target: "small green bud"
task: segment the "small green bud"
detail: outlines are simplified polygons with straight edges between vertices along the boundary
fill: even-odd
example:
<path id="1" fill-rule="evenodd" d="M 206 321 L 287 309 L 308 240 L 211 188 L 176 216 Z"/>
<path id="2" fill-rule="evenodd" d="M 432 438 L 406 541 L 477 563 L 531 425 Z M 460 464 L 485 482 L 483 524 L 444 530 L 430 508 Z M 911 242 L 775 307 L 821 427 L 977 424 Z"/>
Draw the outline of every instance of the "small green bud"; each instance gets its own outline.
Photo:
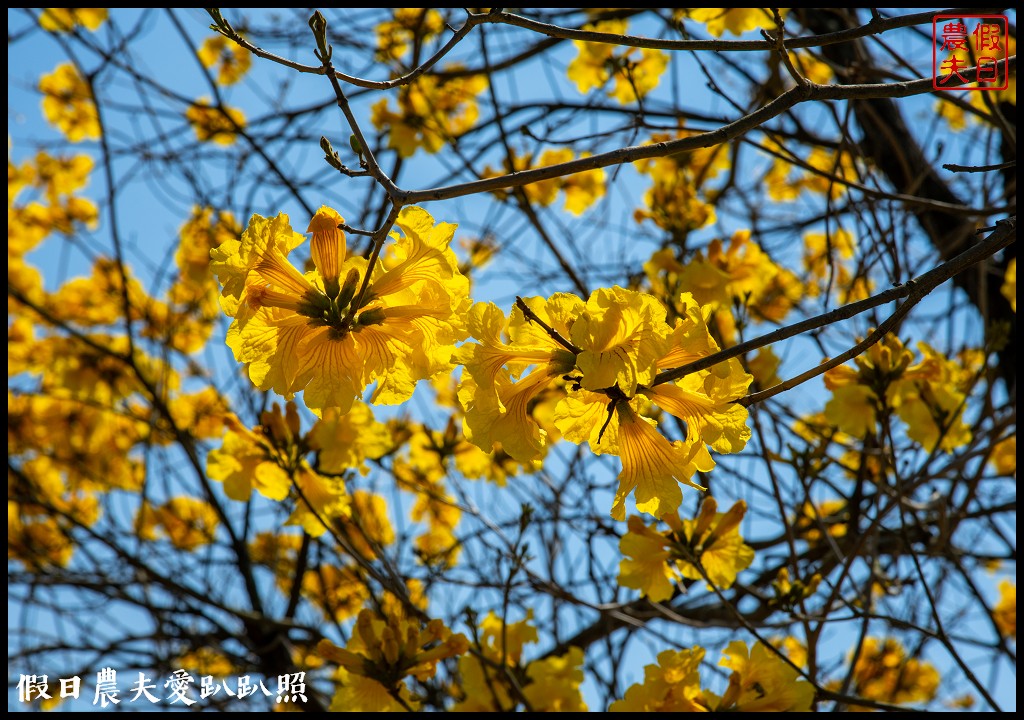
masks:
<path id="1" fill-rule="evenodd" d="M 365 326 L 382 324 L 386 318 L 386 311 L 382 308 L 375 308 L 375 309 L 364 312 L 360 314 L 357 321 L 359 325 Z"/>
<path id="2" fill-rule="evenodd" d="M 223 17 L 219 8 L 205 8 L 208 14 L 210 15 L 214 22 L 213 24 L 208 27 L 213 30 L 221 33 L 229 26 Z"/>
<path id="3" fill-rule="evenodd" d="M 334 168 L 340 170 L 343 166 L 337 153 L 333 148 L 332 144 L 325 136 L 321 136 L 320 141 L 320 148 L 325 152 L 325 161 Z"/>
<path id="4" fill-rule="evenodd" d="M 327 31 L 327 22 L 325 17 L 319 11 L 315 11 L 309 20 L 309 26 L 312 31 L 319 50 L 318 58 L 323 62 L 329 61 L 331 56 L 331 50 L 328 46 L 326 37 Z"/>
<path id="5" fill-rule="evenodd" d="M 324 287 L 326 295 L 333 300 L 338 297 L 340 290 L 340 285 L 337 278 L 324 278 Z"/>
<path id="6" fill-rule="evenodd" d="M 299 304 L 297 311 L 300 315 L 311 318 L 328 318 L 331 307 L 331 299 L 318 291 L 312 291 L 304 294 Z"/>
<path id="7" fill-rule="evenodd" d="M 363 149 L 361 144 L 355 134 L 351 134 L 349 139 L 349 143 L 352 150 L 361 158 L 363 153 Z"/>
<path id="8" fill-rule="evenodd" d="M 357 289 L 360 278 L 357 270 L 354 268 L 349 271 L 337 297 L 337 304 L 339 308 L 345 308 L 351 301 Z"/>

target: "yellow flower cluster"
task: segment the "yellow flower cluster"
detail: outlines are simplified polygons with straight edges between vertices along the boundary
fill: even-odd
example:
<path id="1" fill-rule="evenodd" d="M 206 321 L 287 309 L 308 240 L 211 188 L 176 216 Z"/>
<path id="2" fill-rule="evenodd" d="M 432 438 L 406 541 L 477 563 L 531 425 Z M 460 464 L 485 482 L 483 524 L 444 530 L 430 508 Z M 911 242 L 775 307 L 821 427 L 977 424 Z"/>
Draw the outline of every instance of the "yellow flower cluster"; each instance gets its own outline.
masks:
<path id="1" fill-rule="evenodd" d="M 8 160 L 9 187 L 8 196 L 8 265 L 20 263 L 24 255 L 30 252 L 53 232 L 72 234 L 81 225 L 94 230 L 98 225 L 99 213 L 95 203 L 75 193 L 87 186 L 94 163 L 88 155 L 52 156 L 44 151 L 39 151 L 33 160 L 18 165 Z M 39 199 L 18 203 L 22 191 L 32 188 Z"/>
<path id="2" fill-rule="evenodd" d="M 307 231 L 312 233 L 311 252 L 314 269 L 303 275 L 286 256 L 305 239 L 293 231 L 285 214 L 269 219 L 255 214 L 239 240 L 227 241 L 212 251 L 212 269 L 222 284 L 221 306 L 233 320 L 226 338 L 238 361 L 246 364 L 250 378 L 257 387 L 290 397 L 302 390 L 305 404 L 318 413 L 333 406 L 345 414 L 371 381 L 377 381 L 374 401 L 393 405 L 409 399 L 418 381 L 449 369 L 454 343 L 464 338 L 463 315 L 468 303 L 468 280 L 459 272 L 457 260 L 449 247 L 456 226 L 445 223 L 436 224 L 428 213 L 417 207 L 404 208 L 395 224 L 402 234 L 392 233 L 395 242 L 373 267 L 372 277 L 366 278 L 367 263 L 362 257 L 347 257 L 345 237 L 339 226 L 344 221 L 334 210 L 324 207 L 314 216 Z"/>
<path id="3" fill-rule="evenodd" d="M 141 335 L 159 341 L 163 346 L 185 353 L 195 353 L 204 346 L 210 335 L 219 312 L 217 286 L 209 271 L 211 248 L 238 235 L 238 226 L 230 213 L 196 208 L 180 232 L 180 242 L 174 258 L 180 274 L 167 290 L 167 303 L 150 296 L 130 271 L 111 258 L 99 257 L 94 261 L 91 276 L 71 278 L 49 297 L 47 305 L 63 319 L 81 326 L 116 325 L 126 313 L 124 296 L 128 298 L 127 315 L 134 321 L 142 321 Z M 9 254 L 26 252 L 53 230 L 71 232 L 70 228 L 63 228 L 62 223 L 72 217 L 79 222 L 94 223 L 98 210 L 85 198 L 70 197 L 48 207 L 35 203 L 9 209 Z"/>
<path id="4" fill-rule="evenodd" d="M 558 177 L 525 185 L 522 189 L 531 206 L 550 206 L 555 200 L 559 191 L 564 191 L 564 209 L 578 217 L 606 193 L 605 172 L 599 168 L 564 177 Z M 544 150 L 537 162 L 533 164 L 533 157 L 530 153 L 514 156 L 512 167 L 505 161 L 503 173 L 486 166 L 482 174 L 483 178 L 497 177 L 501 175 L 565 163 L 574 159 L 574 152 L 568 148 Z M 510 192 L 501 189 L 493 194 L 502 199 L 506 198 Z M 580 157 L 588 157 L 587 152 Z"/>
<path id="5" fill-rule="evenodd" d="M 152 335 L 165 338 L 170 345 L 184 352 L 195 352 L 202 348 L 212 333 L 214 322 L 220 314 L 217 283 L 210 272 L 210 251 L 226 241 L 237 238 L 242 230 L 233 215 L 226 211 L 217 212 L 208 207 L 195 207 L 179 233 L 180 241 L 174 257 L 180 275 L 166 292 L 170 303 L 163 312 L 151 312 Z"/>
<path id="6" fill-rule="evenodd" d="M 447 459 L 453 456 L 456 467 L 460 467 L 466 459 L 473 463 L 483 452 L 455 434 L 453 423 L 443 435 L 422 425 L 398 421 L 390 424 L 393 446 L 404 448 L 392 457 L 392 472 L 401 487 L 415 494 L 416 498 L 411 510 L 411 520 L 426 524 L 426 530 L 415 539 L 414 544 L 418 558 L 429 565 L 453 565 L 458 561 L 459 547 L 454 531 L 461 517 L 461 511 L 447 491 L 444 480 L 449 471 Z"/>
<path id="7" fill-rule="evenodd" d="M 393 19 L 381 23 L 376 27 L 377 43 L 376 59 L 381 62 L 398 62 L 408 52 L 413 44 L 422 47 L 439 35 L 445 28 L 444 17 L 434 8 L 394 8 Z"/>
<path id="8" fill-rule="evenodd" d="M 293 406 L 289 405 L 283 433 L 273 433 L 269 426 L 276 427 L 280 408 L 275 405 L 275 410 L 265 412 L 264 424 L 251 431 L 234 416 L 229 416 L 226 420 L 227 431 L 220 448 L 212 450 L 208 455 L 207 470 L 210 478 L 224 483 L 224 489 L 229 498 L 243 502 L 248 501 L 254 489 L 262 495 L 274 500 L 282 500 L 289 494 L 290 482 L 287 466 L 289 460 L 299 454 L 291 448 L 299 429 L 299 418 Z"/>
<path id="9" fill-rule="evenodd" d="M 788 159 L 791 155 L 788 150 L 772 141 L 765 141 L 766 147 L 784 156 L 773 156 L 772 166 L 762 179 L 770 198 L 778 202 L 788 202 L 796 200 L 804 190 L 821 195 L 827 195 L 832 201 L 839 200 L 847 191 L 848 183 L 857 182 L 860 176 L 852 155 L 844 150 L 834 151 L 816 147 L 812 149 L 804 162 L 810 169 L 803 168 L 794 175 L 794 169 L 800 166 Z"/>
<path id="10" fill-rule="evenodd" d="M 234 673 L 236 667 L 226 655 L 220 650 L 210 646 L 202 646 L 193 651 L 187 652 L 180 655 L 171 662 L 176 667 L 187 668 L 198 676 L 210 675 L 217 678 L 222 678 Z"/>
<path id="11" fill-rule="evenodd" d="M 775 27 L 775 21 L 771 9 L 765 8 L 691 8 L 676 10 L 674 16 L 677 21 L 687 18 L 705 24 L 709 33 L 716 37 L 721 37 L 726 30 L 737 36 L 759 28 L 771 29 Z M 781 8 L 779 11 L 784 20 L 788 8 Z"/>
<path id="12" fill-rule="evenodd" d="M 852 234 L 840 227 L 827 235 L 823 233 L 808 233 L 804 235 L 804 249 L 803 264 L 808 276 L 806 287 L 809 295 L 819 295 L 827 288 L 832 288 L 837 292 L 840 302 L 845 304 L 869 297 L 873 287 L 871 280 L 862 274 L 854 276 L 846 262 L 854 257 L 856 250 L 856 241 Z"/>
<path id="13" fill-rule="evenodd" d="M 494 304 L 477 302 L 467 316 L 468 331 L 477 342 L 463 345 L 452 358 L 466 368 L 457 394 L 465 412 L 463 423 L 466 438 L 487 452 L 500 445 L 501 449 L 519 462 L 527 463 L 543 456 L 551 426 L 547 421 L 542 429 L 535 419 L 536 403 L 555 380 L 571 370 L 576 361 L 573 354 L 538 325 L 530 322 L 519 307 L 514 308 L 510 319 Z M 546 301 L 537 297 L 526 301 L 527 306 L 553 330 L 568 333 L 567 324 L 573 314 L 581 309 L 582 301 L 572 295 L 556 294 Z M 532 365 L 533 371 L 520 377 Z M 510 342 L 502 338 L 507 332 Z"/>
<path id="14" fill-rule="evenodd" d="M 974 373 L 954 360 L 949 360 L 924 342 L 917 344 L 923 358 L 914 366 L 914 353 L 904 347 L 898 338 L 888 335 L 854 360 L 855 368 L 844 364 L 825 373 L 825 385 L 832 393 L 832 398 L 825 406 L 825 417 L 841 430 L 859 439 L 876 430 L 878 419 L 890 409 L 907 424 L 907 435 L 930 451 L 937 447 L 949 452 L 968 443 L 972 432 L 963 417 L 967 390 Z"/>
<path id="15" fill-rule="evenodd" d="M 227 412 L 225 401 L 211 386 L 194 393 L 178 393 L 179 375 L 167 361 L 145 354 L 138 337 L 166 339 L 165 348 L 178 347 L 177 342 L 201 343 L 207 335 L 189 328 L 177 308 L 150 297 L 128 269 L 111 258 L 96 257 L 91 276 L 72 278 L 51 293 L 43 289 L 40 276 L 23 259 L 52 232 L 73 233 L 82 225 L 95 228 L 99 215 L 96 205 L 77 194 L 87 185 L 94 161 L 86 155 L 54 156 L 40 150 L 33 159 L 17 165 L 9 159 L 9 284 L 54 317 L 82 334 L 59 334 L 52 330 L 53 322 L 40 323 L 35 312 L 11 299 L 9 330 L 9 373 L 37 383 L 29 394 L 9 394 L 9 454 L 15 459 L 9 486 L 9 557 L 34 570 L 68 563 L 75 547 L 71 533 L 76 525 L 91 526 L 99 519 L 103 495 L 115 490 L 139 492 L 146 473 L 144 448 L 166 444 L 183 432 L 197 439 L 220 435 Z M 137 508 L 137 528 L 144 540 L 165 537 L 176 547 L 188 552 L 213 541 L 219 519 L 212 507 L 199 499 L 181 496 Z M 183 305 L 206 304 L 210 327 L 217 296 L 208 272 L 210 242 L 199 251 L 184 241 L 177 257 L 181 275 L 170 294 Z M 151 416 L 138 398 L 154 393 L 163 398 L 176 429 L 172 432 L 166 418 Z M 136 323 L 136 342 L 118 333 L 125 317 Z M 218 241 L 235 232 L 222 215 Z M 18 201 L 26 190 L 33 190 L 36 200 Z"/>
<path id="16" fill-rule="evenodd" d="M 706 651 L 698 646 L 682 651 L 666 650 L 658 655 L 658 664 L 645 666 L 645 680 L 628 688 L 624 698 L 613 703 L 608 710 L 615 712 L 804 712 L 810 711 L 814 696 L 814 687 L 800 677 L 798 671 L 759 641 L 749 650 L 743 641 L 733 641 L 725 650 L 719 665 L 731 670 L 727 689 L 721 696 L 701 688 L 699 668 Z"/>
<path id="17" fill-rule="evenodd" d="M 791 580 L 788 568 L 783 567 L 778 570 L 776 578 L 771 584 L 776 596 L 770 601 L 772 606 L 784 608 L 792 608 L 815 593 L 822 579 L 820 573 L 815 573 L 805 581 L 800 579 Z"/>
<path id="18" fill-rule="evenodd" d="M 73 554 L 75 545 L 70 533 L 75 522 L 91 527 L 102 515 L 96 495 L 100 483 L 89 483 L 85 476 L 69 471 L 65 473 L 63 463 L 43 455 L 34 455 L 34 449 L 22 448 L 29 451 L 29 459 L 23 461 L 17 470 L 9 470 L 8 495 L 8 560 L 17 560 L 29 571 L 41 571 L 50 566 L 66 566 Z M 13 404 L 16 415 L 11 416 L 17 424 L 13 431 L 18 435 L 24 435 L 18 428 L 24 421 L 24 402 L 36 399 L 20 397 Z M 9 408 L 13 398 L 9 395 Z M 21 437 L 15 442 L 20 445 Z"/>
<path id="19" fill-rule="evenodd" d="M 252 57 L 248 50 L 221 34 L 216 34 L 205 39 L 196 54 L 205 68 L 217 68 L 216 80 L 219 85 L 227 86 L 238 83 L 245 75 L 251 67 Z"/>
<path id="20" fill-rule="evenodd" d="M 896 639 L 867 637 L 861 646 L 853 670 L 853 689 L 855 694 L 868 699 L 894 704 L 930 702 L 935 696 L 940 682 L 940 674 L 930 662 L 908 657 L 904 648 Z M 851 706 L 851 710 L 858 709 Z"/>
<path id="21" fill-rule="evenodd" d="M 129 314 L 133 320 L 139 319 L 148 308 L 150 300 L 137 280 L 125 271 L 128 286 L 125 292 L 120 266 L 112 258 L 100 257 L 94 261 L 91 275 L 73 278 L 64 283 L 52 296 L 53 305 L 58 307 L 64 318 L 84 326 L 114 325 L 125 313 L 123 297 L 126 293 L 130 302 Z"/>
<path id="22" fill-rule="evenodd" d="M 208 141 L 221 145 L 231 145 L 236 141 L 239 129 L 245 127 L 246 119 L 242 111 L 225 105 L 212 106 L 209 97 L 201 97 L 189 106 L 185 113 L 185 117 L 192 126 L 198 140 L 202 142 Z"/>
<path id="23" fill-rule="evenodd" d="M 365 460 L 380 457 L 390 450 L 390 438 L 384 426 L 374 420 L 369 408 L 361 403 L 354 404 L 346 416 L 330 410 L 305 434 L 300 433 L 300 419 L 294 403 L 288 403 L 283 414 L 277 405 L 262 414 L 260 427 L 249 429 L 232 414 L 225 418 L 227 430 L 221 447 L 211 451 L 207 458 L 207 472 L 212 479 L 223 482 L 226 494 L 235 501 L 248 501 L 253 490 L 272 500 L 283 500 L 293 492 L 298 502 L 287 524 L 299 524 L 311 535 L 318 536 L 326 532 L 325 522 L 331 522 L 342 528 L 348 527 L 352 501 L 338 475 L 353 469 L 366 472 Z M 374 532 L 355 527 L 364 543 L 368 532 L 376 541 L 387 537 L 381 518 L 370 526 L 378 529 Z M 317 470 L 313 469 L 306 458 L 309 451 L 320 450 Z M 373 510 L 376 518 L 383 516 L 370 502 L 362 501 L 362 509 Z"/>
<path id="24" fill-rule="evenodd" d="M 759 318 L 780 323 L 802 296 L 803 288 L 796 276 L 790 271 L 774 263 L 756 242 L 751 240 L 749 231 L 741 230 L 733 234 L 726 249 L 718 238 L 710 243 L 705 254 L 699 250 L 680 275 L 680 282 L 683 288 L 691 289 L 698 302 L 712 304 L 719 309 L 727 308 L 737 301 L 748 306 Z"/>
<path id="25" fill-rule="evenodd" d="M 473 127 L 479 114 L 476 97 L 487 87 L 487 78 L 481 75 L 445 78 L 432 75 L 424 75 L 400 88 L 395 111 L 391 109 L 387 98 L 383 98 L 371 107 L 371 121 L 378 130 L 388 130 L 390 146 L 403 157 L 412 157 L 420 147 L 430 153 L 435 153 Z"/>
<path id="26" fill-rule="evenodd" d="M 176 548 L 192 552 L 199 547 L 213 542 L 219 519 L 213 507 L 201 499 L 178 495 L 159 506 L 155 507 L 147 503 L 143 503 L 138 510 L 135 522 L 135 527 L 140 538 L 147 541 L 158 540 L 158 528 Z"/>
<path id="27" fill-rule="evenodd" d="M 21 562 L 29 571 L 68 563 L 76 546 L 70 536 L 76 525 L 91 527 L 101 515 L 100 496 L 114 489 L 138 491 L 145 475 L 144 457 L 136 451 L 139 447 L 164 438 L 138 410 L 134 396 L 146 382 L 151 387 L 174 389 L 177 377 L 167 365 L 146 356 L 136 347 L 132 367 L 122 359 L 131 353 L 127 338 L 95 333 L 88 336 L 88 343 L 76 336 L 46 335 L 37 338 L 32 316 L 16 310 L 8 331 L 10 376 L 22 375 L 26 384 L 39 376 L 32 393 L 8 393 L 8 454 L 12 458 L 8 482 L 9 558 Z"/>
<path id="28" fill-rule="evenodd" d="M 95 31 L 105 22 L 108 16 L 108 8 L 44 8 L 39 18 L 40 27 L 49 32 L 57 33 L 72 32 L 79 26 L 83 27 L 90 31 Z"/>
<path id="29" fill-rule="evenodd" d="M 338 565 L 320 562 L 306 569 L 300 580 L 301 594 L 331 622 L 343 622 L 355 616 L 370 596 L 365 578 L 355 564 Z M 352 516 L 343 518 L 335 518 L 332 524 L 336 533 L 347 537 L 357 552 L 362 552 L 366 559 L 373 558 L 367 552 L 372 545 L 383 546 L 393 542 L 394 536 L 387 518 L 376 514 L 365 516 L 361 512 L 376 513 L 384 502 L 372 494 L 356 491 L 351 498 Z M 249 546 L 253 562 L 270 569 L 281 593 L 290 594 L 296 581 L 298 552 L 303 541 L 299 535 L 268 532 L 260 532 Z M 358 529 L 352 522 L 359 517 Z"/>
<path id="30" fill-rule="evenodd" d="M 92 93 L 88 84 L 71 63 L 64 63 L 57 66 L 51 74 L 42 76 L 39 81 L 39 89 L 42 94 L 42 110 L 47 121 L 54 125 L 73 143 L 88 139 L 99 139 L 100 133 L 99 118 Z"/>
<path id="31" fill-rule="evenodd" d="M 302 595 L 321 611 L 325 619 L 334 622 L 343 622 L 355 616 L 369 597 L 367 582 L 355 565 L 350 564 L 342 566 L 332 564 L 322 563 L 316 567 L 306 571 L 301 580 Z M 293 569 L 290 577 L 278 575 L 277 579 L 279 588 L 288 593 L 295 578 Z"/>
<path id="32" fill-rule="evenodd" d="M 796 69 L 803 77 L 816 84 L 829 84 L 834 78 L 834 72 L 830 66 L 807 50 L 788 51 L 789 58 Z"/>
<path id="33" fill-rule="evenodd" d="M 176 427 L 184 430 L 197 439 L 219 438 L 223 436 L 223 431 L 229 412 L 227 401 L 215 388 L 208 386 L 195 393 L 181 393 L 171 396 L 168 405 L 169 413 Z"/>
<path id="34" fill-rule="evenodd" d="M 989 462 L 1000 475 L 1015 475 L 1016 471 L 1016 436 L 1014 435 L 1001 440 L 993 446 L 989 459 Z"/>
<path id="35" fill-rule="evenodd" d="M 676 512 L 664 514 L 663 519 L 670 529 L 662 534 L 636 516 L 630 516 L 628 523 L 629 531 L 620 539 L 620 549 L 625 557 L 619 564 L 619 585 L 640 590 L 641 594 L 656 602 L 671 598 L 674 584 L 682 578 L 694 580 L 705 578 L 709 588 L 727 589 L 733 584 L 739 572 L 749 567 L 754 558 L 754 551 L 744 543 L 738 529 L 746 510 L 746 504 L 739 500 L 725 513 L 717 513 L 717 504 L 712 496 L 703 500 L 699 516 L 693 520 L 681 520 Z"/>
<path id="36" fill-rule="evenodd" d="M 432 620 L 422 628 L 419 621 L 390 614 L 384 618 L 365 608 L 359 615 L 351 639 L 345 648 L 339 648 L 326 639 L 317 645 L 318 654 L 344 669 L 344 682 L 332 701 L 332 710 L 352 712 L 403 711 L 417 708 L 419 704 L 403 680 L 410 676 L 425 681 L 435 675 L 440 660 L 461 655 L 468 650 L 469 642 L 463 634 L 453 634 L 439 619 Z"/>
<path id="37" fill-rule="evenodd" d="M 668 248 L 655 252 L 644 267 L 651 289 L 661 299 L 672 299 L 681 292 L 691 293 L 697 302 L 714 311 L 713 324 L 719 338 L 726 345 L 735 344 L 737 335 L 736 318 L 731 310 L 735 307 L 745 307 L 753 319 L 780 323 L 803 296 L 804 286 L 793 272 L 776 264 L 750 236 L 750 230 L 740 230 L 733 234 L 727 245 L 717 237 L 703 250 L 699 250 L 685 263 L 678 261 L 674 250 Z"/>
<path id="38" fill-rule="evenodd" d="M 47 462 L 22 469 L 32 479 L 30 470 L 48 474 L 55 468 L 64 475 L 63 483 L 51 486 L 71 493 L 111 488 L 139 489 L 144 472 L 140 459 L 129 457 L 128 450 L 149 438 L 149 428 L 147 423 L 115 410 L 97 405 L 95 401 L 85 402 L 76 398 L 57 398 L 40 395 L 16 395 L 8 394 L 9 455 L 46 455 Z"/>
<path id="39" fill-rule="evenodd" d="M 466 367 L 458 394 L 465 410 L 464 429 L 467 438 L 487 451 L 497 443 L 516 460 L 527 463 L 543 456 L 547 444 L 559 435 L 574 443 L 587 442 L 593 452 L 619 454 L 623 467 L 611 515 L 625 520 L 625 498 L 636 489 L 637 509 L 659 517 L 678 508 L 682 498 L 677 482 L 700 487 L 690 479 L 696 471 L 708 471 L 715 465 L 707 446 L 719 452 L 739 452 L 749 437 L 745 409 L 733 402 L 744 394 L 751 379 L 735 360 L 687 376 L 678 382 L 653 384 L 657 373 L 709 354 L 718 349 L 708 330 L 705 315 L 689 293 L 677 298 L 682 314 L 672 326 L 667 321 L 665 307 L 652 296 L 618 287 L 596 290 L 587 301 L 563 292 L 547 298 L 530 298 L 515 306 L 509 319 L 493 304 L 477 303 L 468 315 L 469 332 L 476 341 L 456 350 L 455 360 Z M 686 440 L 668 441 L 644 413 L 651 403 L 687 423 Z M 554 410 L 542 410 L 537 401 L 547 396 Z"/>
<path id="40" fill-rule="evenodd" d="M 614 80 L 614 84 L 606 94 L 624 105 L 632 103 L 644 97 L 658 86 L 661 76 L 668 64 L 668 55 L 661 50 L 642 48 L 627 48 L 608 43 L 573 41 L 579 54 L 567 67 L 567 77 L 575 83 L 580 93 L 585 93 L 595 88 L 604 88 L 610 80 Z M 623 19 L 611 19 L 587 25 L 581 29 L 624 36 L 627 30 L 627 21 Z"/>
<path id="41" fill-rule="evenodd" d="M 720 145 L 670 156 L 647 159 L 634 163 L 637 171 L 651 178 L 652 185 L 644 194 L 644 207 L 634 212 L 634 219 L 639 223 L 649 220 L 670 234 L 675 241 L 682 242 L 690 231 L 699 229 L 715 222 L 716 217 L 713 198 L 705 198 L 704 185 L 729 167 L 730 162 L 726 146 Z M 651 136 L 650 143 L 656 143 L 685 138 L 694 133 L 680 129 L 673 135 L 662 133 Z"/>
<path id="42" fill-rule="evenodd" d="M 37 513 L 30 510 L 26 511 L 19 503 L 9 499 L 8 504 L 8 560 L 18 560 L 27 570 L 38 571 L 51 566 L 64 567 L 70 561 L 75 547 L 68 528 L 62 527 L 55 518 L 44 512 Z"/>
<path id="43" fill-rule="evenodd" d="M 1016 584 L 1008 580 L 1004 580 L 999 584 L 1000 599 L 993 608 L 993 617 L 1000 633 L 1005 637 L 1016 639 Z"/>
<path id="44" fill-rule="evenodd" d="M 532 712 L 587 712 L 580 690 L 583 679 L 583 651 L 573 646 L 562 656 L 542 658 L 524 664 L 522 656 L 524 645 L 538 641 L 537 631 L 530 623 L 532 611 L 525 620 L 506 625 L 493 611 L 479 624 L 479 654 L 464 654 L 459 660 L 461 700 L 451 709 L 456 712 L 511 712 L 522 706 Z"/>
<path id="45" fill-rule="evenodd" d="M 189 252 L 189 243 L 206 241 L 196 239 L 199 235 L 210 236 L 186 225 L 182 232 L 182 241 L 178 254 L 182 274 L 168 289 L 169 302 L 162 301 L 149 295 L 130 270 L 111 258 L 99 257 L 94 261 L 91 276 L 70 279 L 51 295 L 49 304 L 64 320 L 85 326 L 114 325 L 126 315 L 125 298 L 127 294 L 127 316 L 142 323 L 140 335 L 160 341 L 163 346 L 185 353 L 197 352 L 209 338 L 217 312 L 217 295 L 213 280 L 208 274 L 198 277 L 194 274 L 201 265 L 192 263 L 182 256 Z M 223 240 L 223 232 L 231 232 L 229 224 L 216 239 Z"/>
<path id="46" fill-rule="evenodd" d="M 1016 259 L 1012 258 L 1008 264 L 1004 277 L 1004 281 L 1000 289 L 1001 293 L 1009 302 L 1013 311 L 1016 312 Z"/>
<path id="47" fill-rule="evenodd" d="M 821 541 L 824 536 L 823 531 L 833 538 L 841 538 L 846 536 L 848 529 L 847 521 L 849 517 L 846 500 L 836 500 L 817 502 L 806 501 L 802 506 L 799 513 L 793 522 L 794 531 L 797 536 L 813 544 Z"/>

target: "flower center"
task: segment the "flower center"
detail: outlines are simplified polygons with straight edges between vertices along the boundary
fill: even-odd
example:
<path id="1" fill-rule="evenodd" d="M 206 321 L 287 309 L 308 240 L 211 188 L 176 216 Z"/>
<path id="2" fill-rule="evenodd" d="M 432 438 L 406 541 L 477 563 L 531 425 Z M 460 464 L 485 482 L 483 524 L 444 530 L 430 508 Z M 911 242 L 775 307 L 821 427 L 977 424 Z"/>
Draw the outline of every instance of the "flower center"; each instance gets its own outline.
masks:
<path id="1" fill-rule="evenodd" d="M 330 339 L 340 340 L 352 331 L 357 331 L 363 327 L 384 323 L 385 311 L 381 308 L 364 309 L 376 298 L 375 294 L 369 291 L 362 297 L 357 308 L 352 308 L 360 282 L 358 270 L 352 269 L 346 278 L 344 284 L 327 283 L 327 294 L 317 289 L 305 292 L 296 309 L 297 313 L 308 318 L 310 326 L 331 328 Z"/>

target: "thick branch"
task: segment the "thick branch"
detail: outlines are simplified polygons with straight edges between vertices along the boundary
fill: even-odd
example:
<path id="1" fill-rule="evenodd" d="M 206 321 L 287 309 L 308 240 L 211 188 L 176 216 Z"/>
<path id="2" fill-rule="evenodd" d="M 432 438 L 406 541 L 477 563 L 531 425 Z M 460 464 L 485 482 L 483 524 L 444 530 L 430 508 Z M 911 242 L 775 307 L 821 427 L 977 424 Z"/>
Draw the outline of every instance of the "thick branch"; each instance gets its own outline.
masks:
<path id="1" fill-rule="evenodd" d="M 857 97 L 851 107 L 863 134 L 860 145 L 863 152 L 888 180 L 896 191 L 945 204 L 959 205 L 960 201 L 917 142 L 914 134 L 905 122 L 898 106 L 887 97 L 880 95 L 873 97 Z M 999 285 L 978 273 L 966 273 L 956 277 L 956 285 L 963 289 L 988 324 L 994 321 L 1010 322 L 1009 342 L 1000 355 L 1000 372 L 1011 389 L 1015 384 L 1016 316 L 999 290 Z M 959 252 L 973 228 L 969 223 L 953 221 L 940 205 L 915 214 L 919 224 L 942 258 L 949 259 Z M 839 75 L 838 82 L 852 86 L 863 77 L 869 77 L 873 69 L 871 57 L 862 43 L 828 46 L 822 52 L 835 67 L 849 69 Z M 846 22 L 844 15 L 830 10 L 805 11 L 804 25 L 818 32 L 836 30 Z M 1002 271 L 1017 253 L 1012 247 L 999 264 Z"/>
<path id="2" fill-rule="evenodd" d="M 912 280 L 866 299 L 852 303 L 736 345 L 682 366 L 663 371 L 655 377 L 652 386 L 678 379 L 757 349 L 854 316 L 878 306 L 916 294 L 921 297 L 943 283 L 1014 243 L 1016 238 L 1016 221 L 1014 217 L 997 223 L 997 228 L 989 237 L 955 258 Z"/>
<path id="3" fill-rule="evenodd" d="M 715 130 L 680 139 L 647 145 L 622 148 L 567 162 L 511 174 L 438 188 L 412 191 L 401 191 L 397 197 L 403 204 L 414 204 L 451 199 L 481 193 L 517 187 L 541 181 L 640 160 L 667 156 L 722 144 L 746 134 L 801 103 L 811 101 L 842 100 L 909 97 L 933 92 L 932 78 L 904 82 L 854 85 L 819 85 L 811 83 L 788 90 L 761 108 Z M 969 213 L 974 210 L 953 198 L 947 201 L 949 211 Z M 1008 71 L 1016 68 L 1016 55 L 1007 60 Z M 966 77 L 977 71 L 976 67 L 963 70 Z M 950 80 L 950 86 L 959 86 L 959 79 Z"/>
<path id="4" fill-rule="evenodd" d="M 766 51 L 774 48 L 774 42 L 755 40 L 668 40 L 560 27 L 505 12 L 487 18 L 487 22 L 500 23 L 531 30 L 550 37 L 641 48 L 684 51 Z M 935 15 L 942 14 L 958 15 L 985 12 L 1000 12 L 1001 9 L 980 10 L 976 9 L 961 9 L 935 10 L 885 19 L 874 17 L 867 23 L 858 27 L 800 38 L 788 38 L 785 43 L 788 48 L 819 47 L 844 42 L 908 26 L 930 23 Z"/>

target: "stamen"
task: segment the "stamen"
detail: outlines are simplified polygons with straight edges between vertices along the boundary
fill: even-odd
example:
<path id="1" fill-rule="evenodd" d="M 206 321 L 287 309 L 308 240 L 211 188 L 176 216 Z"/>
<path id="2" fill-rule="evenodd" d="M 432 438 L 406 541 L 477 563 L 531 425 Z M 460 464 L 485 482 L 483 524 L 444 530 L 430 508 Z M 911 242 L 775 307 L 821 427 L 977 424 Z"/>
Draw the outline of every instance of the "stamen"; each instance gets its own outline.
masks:
<path id="1" fill-rule="evenodd" d="M 257 310 L 262 307 L 275 307 L 298 311 L 300 299 L 290 294 L 274 290 L 267 285 L 253 285 L 248 288 L 246 300 L 251 309 Z"/>

